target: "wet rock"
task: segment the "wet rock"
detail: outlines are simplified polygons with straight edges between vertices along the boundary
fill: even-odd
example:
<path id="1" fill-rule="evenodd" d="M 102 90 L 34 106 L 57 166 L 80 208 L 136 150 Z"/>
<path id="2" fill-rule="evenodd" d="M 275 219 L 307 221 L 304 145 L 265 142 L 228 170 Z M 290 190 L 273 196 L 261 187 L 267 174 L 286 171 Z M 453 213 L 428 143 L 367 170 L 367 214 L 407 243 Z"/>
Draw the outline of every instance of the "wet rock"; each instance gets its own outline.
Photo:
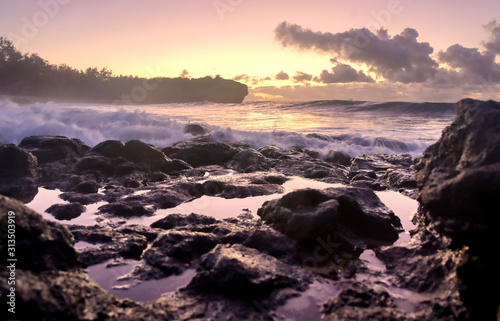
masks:
<path id="1" fill-rule="evenodd" d="M 202 257 L 202 261 L 196 275 L 188 286 L 188 289 L 198 292 L 205 293 L 219 293 L 227 295 L 233 298 L 260 298 L 268 296 L 271 292 L 287 288 L 304 289 L 310 280 L 310 276 L 305 272 L 292 266 L 287 265 L 279 261 L 275 258 L 239 244 L 232 245 L 218 245 L 211 251 Z"/>
<path id="2" fill-rule="evenodd" d="M 19 145 L 19 146 L 28 150 L 34 154 L 37 157 L 39 164 L 51 163 L 52 162 L 64 160 L 75 160 L 83 156 L 91 148 L 79 139 L 75 138 L 69 138 L 62 136 L 31 136 L 23 139 Z"/>
<path id="3" fill-rule="evenodd" d="M 98 191 L 100 186 L 97 182 L 93 181 L 84 181 L 76 186 L 75 191 L 79 193 L 86 194 L 90 194 L 99 192 Z"/>
<path id="4" fill-rule="evenodd" d="M 252 230 L 242 244 L 247 247 L 256 249 L 260 252 L 270 255 L 282 261 L 289 262 L 295 262 L 296 245 L 295 242 L 283 234 L 271 228 L 259 228 L 261 229 Z"/>
<path id="5" fill-rule="evenodd" d="M 329 151 L 325 158 L 325 161 L 330 163 L 339 164 L 346 166 L 350 166 L 352 158 L 348 155 L 342 152 L 338 151 Z"/>
<path id="6" fill-rule="evenodd" d="M 81 215 L 86 209 L 86 207 L 79 203 L 72 203 L 68 204 L 55 204 L 49 207 L 46 211 L 54 216 L 58 220 L 70 220 L 75 218 Z"/>
<path id="7" fill-rule="evenodd" d="M 265 202 L 258 212 L 260 217 L 274 228 L 300 243 L 305 244 L 315 244 L 318 237 L 327 238 L 337 245 L 336 247 L 343 247 L 348 250 L 355 250 L 359 245 L 366 246 L 374 246 L 378 244 L 391 243 L 397 240 L 399 228 L 401 227 L 399 220 L 378 198 L 371 190 L 358 188 L 347 187 L 343 188 L 330 188 L 322 190 L 305 189 L 292 192 L 279 199 Z"/>
<path id="8" fill-rule="evenodd" d="M 160 228 L 166 230 L 184 226 L 191 225 L 203 225 L 212 224 L 216 223 L 216 219 L 212 217 L 193 213 L 188 215 L 176 214 L 172 214 L 168 215 L 164 218 L 157 221 L 151 224 L 151 227 L 156 228 Z"/>
<path id="9" fill-rule="evenodd" d="M 352 161 L 351 168 L 352 171 L 366 170 L 381 171 L 385 171 L 391 168 L 399 167 L 406 169 L 413 165 L 414 161 L 413 157 L 408 154 L 375 154 L 371 155 L 364 155 L 355 157 Z"/>
<path id="10" fill-rule="evenodd" d="M 458 117 L 451 125 L 444 130 L 440 140 L 426 150 L 415 166 L 417 173 L 417 180 L 420 193 L 419 198 L 428 214 L 439 226 L 441 231 L 458 241 L 471 246 L 478 250 L 483 250 L 485 245 L 495 241 L 497 237 L 497 232 L 500 228 L 500 218 L 497 214 L 497 197 L 500 192 L 500 135 L 496 134 L 500 131 L 500 104 L 492 101 L 484 102 L 469 100 L 464 100 L 458 103 Z"/>
<path id="11" fill-rule="evenodd" d="M 184 132 L 187 133 L 194 135 L 192 136 L 205 135 L 206 133 L 206 129 L 201 126 L 197 124 L 187 124 L 184 129 Z"/>
<path id="12" fill-rule="evenodd" d="M 417 184 L 413 168 L 405 170 L 399 169 L 388 169 L 385 174 L 384 181 L 390 186 L 396 188 L 416 188 Z"/>
<path id="13" fill-rule="evenodd" d="M 397 309 L 393 299 L 387 291 L 379 288 L 377 289 L 371 288 L 361 283 L 354 281 L 347 281 L 339 284 L 340 292 L 337 297 L 327 302 L 324 306 L 322 320 L 335 321 L 354 320 L 380 320 L 403 321 L 408 319 L 406 314 Z"/>
<path id="14" fill-rule="evenodd" d="M 116 157 L 123 156 L 124 150 L 124 146 L 122 142 L 117 140 L 108 140 L 97 144 L 93 149 L 92 147 L 91 152 L 110 158 L 114 158 Z"/>
<path id="15" fill-rule="evenodd" d="M 116 163 L 114 164 L 112 159 L 98 154 L 89 153 L 77 161 L 75 165 L 74 172 L 79 175 L 90 173 L 88 174 L 93 174 L 97 172 L 99 176 L 112 176 L 115 168 Z"/>
<path id="16" fill-rule="evenodd" d="M 299 154 L 299 153 L 284 149 L 280 147 L 272 145 L 266 145 L 266 146 L 259 148 L 258 151 L 263 155 L 268 158 L 273 159 L 288 159 L 294 155 Z"/>
<path id="17" fill-rule="evenodd" d="M 16 270 L 16 310 L 15 318 L 21 320 L 73 320 L 77 321 L 92 320 L 118 320 L 131 321 L 140 319 L 146 321 L 176 319 L 175 315 L 170 312 L 167 304 L 161 309 L 153 309 L 142 304 L 136 303 L 130 300 L 120 300 L 105 290 L 98 284 L 87 277 L 83 272 L 72 272 L 49 271 L 36 274 L 22 270 Z M 5 298 L 10 291 L 5 281 L 0 286 L 1 297 Z M 0 266 L 0 276 L 3 280 L 8 278 L 8 272 L 6 268 Z"/>
<path id="18" fill-rule="evenodd" d="M 222 164 L 231 160 L 241 149 L 232 146 L 228 143 L 220 142 L 215 142 L 211 136 L 200 136 L 200 137 L 174 144 L 174 146 L 162 150 L 169 158 L 180 159 L 186 162 L 193 167 Z"/>
<path id="19" fill-rule="evenodd" d="M 187 231 L 169 230 L 158 238 L 144 254 L 143 258 L 149 265 L 161 269 L 165 275 L 177 274 L 186 269 L 193 260 L 198 258 L 212 249 L 220 240 L 212 234 L 207 233 Z"/>
<path id="20" fill-rule="evenodd" d="M 84 241 L 91 244 L 100 244 L 99 248 L 91 247 L 84 248 L 77 250 L 80 262 L 85 266 L 89 266 L 105 262 L 110 259 L 115 259 L 121 257 L 128 258 L 139 259 L 147 246 L 147 237 L 143 234 L 148 232 L 151 233 L 150 237 L 155 236 L 158 234 L 147 228 L 140 230 L 136 228 L 120 229 L 121 230 L 107 229 L 96 226 L 92 227 L 78 226 L 70 226 L 70 229 L 77 241 Z"/>
<path id="21" fill-rule="evenodd" d="M 264 156 L 259 152 L 252 149 L 248 149 L 240 152 L 235 155 L 232 160 L 228 163 L 228 167 L 237 170 L 238 172 L 249 173 L 259 171 L 265 171 L 270 169 L 272 165 L 269 159 Z"/>
<path id="22" fill-rule="evenodd" d="M 19 147 L 12 144 L 0 145 L 0 194 L 11 197 L 14 197 L 25 202 L 31 201 L 38 191 L 36 180 L 36 172 L 38 164 L 37 159 L 33 154 Z"/>
<path id="23" fill-rule="evenodd" d="M 497 315 L 500 302 L 500 294 L 483 296 L 482 293 L 493 293 L 500 285 L 500 278 L 495 270 L 497 266 L 491 258 L 491 246 L 498 243 L 498 232 L 500 228 L 497 199 L 500 192 L 500 103 L 492 101 L 485 102 L 466 99 L 458 102 L 458 115 L 452 124 L 445 129 L 439 141 L 428 148 L 418 160 L 415 166 L 420 201 L 423 206 L 426 217 L 438 231 L 452 239 L 453 248 L 467 247 L 467 252 L 463 259 L 458 275 L 464 286 L 461 291 L 461 297 L 468 309 L 472 319 L 494 319 Z"/>
<path id="24" fill-rule="evenodd" d="M 59 224 L 54 222 L 45 221 L 42 217 L 16 200 L 0 196 L 0 232 L 6 235 L 7 233 L 8 213 L 12 212 L 16 215 L 9 217 L 15 219 L 16 239 L 16 258 L 21 258 L 16 263 L 16 269 L 30 270 L 36 272 L 50 270 L 68 270 L 73 269 L 79 266 L 76 253 L 73 248 L 74 239 L 72 235 L 65 226 Z M 6 242 L 0 245 L 0 251 L 5 258 L 8 258 Z"/>
<path id="25" fill-rule="evenodd" d="M 155 209 L 147 208 L 139 201 L 135 201 L 121 202 L 119 201 L 114 203 L 101 206 L 99 209 L 102 213 L 107 213 L 112 215 L 116 217 L 130 218 L 131 217 L 152 215 Z"/>
<path id="26" fill-rule="evenodd" d="M 87 205 L 91 204 L 96 203 L 102 200 L 102 195 L 96 193 L 90 194 L 85 194 L 73 192 L 65 192 L 58 196 L 62 199 L 71 203 L 79 203 L 83 205 Z"/>

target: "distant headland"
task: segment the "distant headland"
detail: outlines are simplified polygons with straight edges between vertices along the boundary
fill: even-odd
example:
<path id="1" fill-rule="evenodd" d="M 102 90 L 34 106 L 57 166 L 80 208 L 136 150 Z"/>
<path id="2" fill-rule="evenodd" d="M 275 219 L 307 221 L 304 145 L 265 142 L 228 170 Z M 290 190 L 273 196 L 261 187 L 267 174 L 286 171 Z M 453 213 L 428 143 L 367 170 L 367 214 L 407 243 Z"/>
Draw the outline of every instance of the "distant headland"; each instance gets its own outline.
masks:
<path id="1" fill-rule="evenodd" d="M 231 80 L 224 79 L 219 76 L 212 77 L 208 76 L 196 79 L 184 78 L 143 78 L 131 76 L 114 76 L 111 71 L 107 69 L 87 68 L 84 72 L 65 65 L 52 65 L 36 54 L 23 54 L 14 47 L 11 41 L 0 36 L 0 95 L 21 96 L 26 96 L 59 101 L 68 101 L 97 102 L 123 104 L 148 104 L 171 103 L 201 102 L 205 101 L 221 103 L 241 103 L 248 93 L 248 87 L 244 84 Z"/>

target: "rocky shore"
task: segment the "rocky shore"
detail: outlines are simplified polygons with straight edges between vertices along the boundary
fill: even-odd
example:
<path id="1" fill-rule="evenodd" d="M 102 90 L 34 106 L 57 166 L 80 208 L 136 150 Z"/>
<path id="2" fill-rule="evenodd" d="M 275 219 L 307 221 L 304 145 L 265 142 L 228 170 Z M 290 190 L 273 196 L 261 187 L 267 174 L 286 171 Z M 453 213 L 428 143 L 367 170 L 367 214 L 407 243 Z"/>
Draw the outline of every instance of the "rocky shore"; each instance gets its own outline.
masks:
<path id="1" fill-rule="evenodd" d="M 409 155 L 380 154 L 351 157 L 338 152 L 326 160 L 310 151 L 298 148 L 289 151 L 273 145 L 255 149 L 243 142 L 219 142 L 197 125 L 186 126 L 193 138 L 162 149 L 139 141 L 105 141 L 91 148 L 78 139 L 55 136 L 28 136 L 18 145 L 0 143 L 0 225 L 2 258 L 8 257 L 8 214 L 15 213 L 15 313 L 1 313 L 11 320 L 202 320 L 312 320 L 316 317 L 325 320 L 496 320 L 499 316 L 500 284 L 494 252 L 498 245 L 499 218 L 496 200 L 500 194 L 500 103 L 464 100 L 459 102 L 457 119 L 443 131 L 442 138 L 417 159 Z M 135 261 L 132 271 L 120 279 L 158 287 L 169 277 L 191 275 L 183 285 L 153 300 L 145 301 L 118 298 L 88 276 L 88 271 L 102 263 L 112 268 Z M 273 195 L 254 214 L 250 210 L 224 214 L 224 220 L 202 212 L 155 217 L 157 212 L 208 197 L 230 200 Z M 376 196 L 378 191 L 395 191 L 419 201 L 421 205 L 413 218 L 415 226 L 408 241 L 397 240 L 403 231 L 401 220 Z M 61 191 L 60 202 L 44 209 L 55 219 L 48 221 L 24 204 L 31 202 L 41 188 Z M 0 266 L 0 305 L 7 311 L 11 286 L 7 281 L 13 273 L 3 258 Z M 71 222 L 99 203 L 94 225 L 78 225 Z M 287 191 L 286 184 L 298 178 L 326 186 Z M 290 305 L 310 297 L 314 302 L 306 316 L 299 307 L 290 315 Z M 134 219 L 150 219 L 151 224 L 129 224 Z"/>

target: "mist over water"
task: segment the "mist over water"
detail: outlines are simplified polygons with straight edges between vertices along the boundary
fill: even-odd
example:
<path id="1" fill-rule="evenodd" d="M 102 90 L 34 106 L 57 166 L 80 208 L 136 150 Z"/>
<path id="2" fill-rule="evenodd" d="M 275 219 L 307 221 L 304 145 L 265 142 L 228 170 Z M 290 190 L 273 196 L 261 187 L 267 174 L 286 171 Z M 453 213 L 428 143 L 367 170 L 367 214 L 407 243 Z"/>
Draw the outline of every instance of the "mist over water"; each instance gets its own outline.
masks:
<path id="1" fill-rule="evenodd" d="M 334 151 L 341 151 L 352 156 L 377 153 L 409 153 L 417 156 L 440 137 L 442 131 L 456 116 L 456 108 L 454 104 L 408 103 L 381 103 L 342 101 L 318 101 L 294 103 L 254 102 L 238 104 L 196 103 L 128 106 L 64 103 L 38 103 L 20 106 L 8 100 L 0 101 L 0 142 L 17 144 L 25 137 L 33 135 L 60 135 L 80 139 L 92 146 L 106 140 L 113 139 L 125 142 L 132 139 L 138 139 L 162 148 L 194 136 L 184 133 L 185 124 L 190 123 L 202 124 L 218 141 L 244 141 L 256 148 L 271 144 L 286 148 L 303 148 L 319 152 L 323 157 Z"/>

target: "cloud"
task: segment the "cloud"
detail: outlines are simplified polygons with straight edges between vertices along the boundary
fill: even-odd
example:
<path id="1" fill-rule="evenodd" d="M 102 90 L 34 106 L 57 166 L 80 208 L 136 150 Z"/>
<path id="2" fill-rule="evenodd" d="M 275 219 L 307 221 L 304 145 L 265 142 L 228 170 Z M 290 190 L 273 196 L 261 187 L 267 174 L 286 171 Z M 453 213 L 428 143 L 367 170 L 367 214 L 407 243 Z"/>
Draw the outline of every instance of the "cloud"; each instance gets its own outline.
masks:
<path id="1" fill-rule="evenodd" d="M 280 71 L 277 75 L 276 73 L 275 79 L 278 80 L 289 80 L 290 78 L 288 74 L 282 71 Z"/>
<path id="2" fill-rule="evenodd" d="M 313 79 L 313 76 L 310 74 L 305 73 L 297 70 L 294 76 L 292 76 L 292 81 L 296 83 L 298 83 L 310 81 Z"/>
<path id="3" fill-rule="evenodd" d="M 496 55 L 500 54 L 500 25 L 496 20 L 492 20 L 492 21 L 483 27 L 491 33 L 489 41 L 483 43 L 487 50 L 492 53 Z"/>
<path id="4" fill-rule="evenodd" d="M 439 61 L 446 64 L 451 67 L 458 70 L 459 73 L 465 76 L 473 78 L 472 81 L 479 79 L 480 82 L 491 82 L 493 83 L 500 82 L 500 64 L 495 62 L 495 54 L 489 51 L 481 53 L 478 48 L 467 48 L 456 43 L 455 45 L 451 46 L 445 51 L 439 52 L 438 57 Z"/>
<path id="5" fill-rule="evenodd" d="M 305 29 L 299 25 L 283 22 L 275 28 L 275 39 L 285 47 L 295 47 L 302 50 L 312 50 L 337 55 L 333 59 L 339 59 L 364 64 L 369 67 L 370 71 L 379 74 L 389 81 L 407 83 L 424 82 L 433 76 L 439 65 L 431 56 L 433 49 L 429 43 L 417 41 L 419 34 L 415 29 L 407 28 L 400 34 L 393 37 L 388 36 L 387 30 L 381 29 L 376 34 L 365 28 L 355 29 L 340 33 L 316 32 L 309 29 Z"/>
<path id="6" fill-rule="evenodd" d="M 361 82 L 365 82 L 369 83 L 374 82 L 374 79 L 368 76 L 362 71 L 358 71 L 349 65 L 345 64 L 338 64 L 332 68 L 333 73 L 328 72 L 327 70 L 323 70 L 319 77 L 315 77 L 315 81 L 328 84 L 331 83 L 342 83 Z"/>

